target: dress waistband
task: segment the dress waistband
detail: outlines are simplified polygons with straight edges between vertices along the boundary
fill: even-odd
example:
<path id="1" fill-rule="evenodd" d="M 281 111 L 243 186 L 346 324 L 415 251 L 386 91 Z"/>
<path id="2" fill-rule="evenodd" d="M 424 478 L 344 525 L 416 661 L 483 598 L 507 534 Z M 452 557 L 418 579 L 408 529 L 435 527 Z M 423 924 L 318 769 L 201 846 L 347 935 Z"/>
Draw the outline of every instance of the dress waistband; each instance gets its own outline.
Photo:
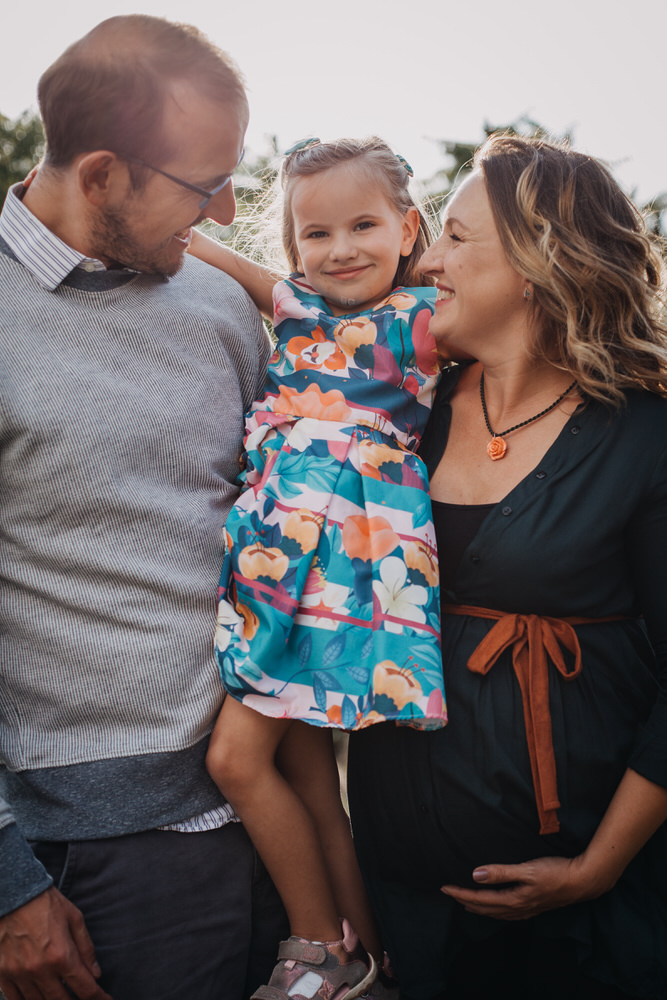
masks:
<path id="1" fill-rule="evenodd" d="M 560 807 L 557 790 L 557 781 L 549 700 L 548 657 L 565 681 L 573 681 L 581 672 L 581 652 L 578 638 L 573 626 L 578 625 L 627 620 L 627 616 L 620 615 L 597 618 L 575 617 L 554 618 L 532 614 L 516 614 L 481 607 L 462 605 L 444 605 L 443 613 L 497 620 L 495 624 L 476 648 L 466 664 L 470 671 L 486 675 L 503 652 L 511 647 L 513 668 L 521 690 L 526 736 L 540 825 L 540 834 L 557 833 L 560 825 L 555 811 Z M 568 669 L 563 654 L 563 648 L 573 654 L 575 661 L 572 669 Z"/>

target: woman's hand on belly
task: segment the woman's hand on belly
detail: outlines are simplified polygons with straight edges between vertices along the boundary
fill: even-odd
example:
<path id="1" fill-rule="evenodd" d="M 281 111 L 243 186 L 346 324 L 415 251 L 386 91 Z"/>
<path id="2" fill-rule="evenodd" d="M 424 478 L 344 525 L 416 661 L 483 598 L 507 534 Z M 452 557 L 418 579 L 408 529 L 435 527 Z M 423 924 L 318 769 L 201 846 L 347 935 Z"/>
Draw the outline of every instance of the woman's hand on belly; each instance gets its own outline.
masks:
<path id="1" fill-rule="evenodd" d="M 461 903 L 467 911 L 493 918 L 507 920 L 520 920 L 533 917 L 542 912 L 571 904 L 600 894 L 596 887 L 591 884 L 583 860 L 583 855 L 574 858 L 546 857 L 515 865 L 490 864 L 474 870 L 473 879 L 485 887 L 478 889 L 466 889 L 450 885 L 443 886 L 441 891 Z"/>
<path id="2" fill-rule="evenodd" d="M 542 912 L 600 896 L 612 888 L 629 863 L 662 823 L 667 821 L 667 789 L 648 780 L 633 770 L 628 768 L 591 842 L 583 853 L 573 858 L 545 857 L 514 865 L 491 864 L 478 867 L 471 873 L 474 881 L 484 885 L 479 889 L 466 889 L 451 885 L 442 886 L 442 891 L 462 904 L 468 911 L 498 919 L 511 920 L 527 919 Z"/>

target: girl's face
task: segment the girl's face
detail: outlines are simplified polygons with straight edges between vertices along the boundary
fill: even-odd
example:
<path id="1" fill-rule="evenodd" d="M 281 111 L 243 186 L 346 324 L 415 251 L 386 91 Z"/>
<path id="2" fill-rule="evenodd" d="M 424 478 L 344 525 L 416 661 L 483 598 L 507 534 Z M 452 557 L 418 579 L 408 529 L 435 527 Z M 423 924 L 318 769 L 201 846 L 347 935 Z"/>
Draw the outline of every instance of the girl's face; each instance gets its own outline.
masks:
<path id="1" fill-rule="evenodd" d="M 379 183 L 374 183 L 360 166 L 350 161 L 309 176 L 299 177 L 294 181 L 291 194 L 291 209 L 299 269 L 316 292 L 324 298 L 334 315 L 363 311 L 383 300 L 391 292 L 400 257 L 410 255 L 418 233 L 419 217 L 416 209 L 410 209 L 403 215 L 392 206 Z"/>
<path id="2" fill-rule="evenodd" d="M 504 252 L 482 176 L 477 171 L 462 184 L 445 209 L 443 235 L 427 249 L 419 263 L 420 270 L 436 279 L 437 294 L 435 311 L 428 328 L 435 338 L 478 357 L 477 350 L 486 348 L 490 340 L 505 348 L 519 334 L 524 338 L 529 310 L 524 293 L 529 284 L 510 264 Z"/>

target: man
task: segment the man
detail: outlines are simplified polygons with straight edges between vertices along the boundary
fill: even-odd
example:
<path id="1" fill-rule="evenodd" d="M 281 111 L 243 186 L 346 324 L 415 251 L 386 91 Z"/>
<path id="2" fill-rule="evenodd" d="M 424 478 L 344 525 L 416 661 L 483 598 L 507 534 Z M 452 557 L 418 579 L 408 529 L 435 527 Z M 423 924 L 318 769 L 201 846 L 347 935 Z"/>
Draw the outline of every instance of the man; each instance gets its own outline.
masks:
<path id="1" fill-rule="evenodd" d="M 241 1000 L 269 976 L 285 926 L 283 909 L 243 830 L 204 770 L 205 747 L 223 696 L 212 653 L 216 579 L 222 558 L 222 524 L 235 496 L 244 411 L 261 389 L 270 345 L 257 314 L 238 284 L 186 255 L 191 226 L 208 216 L 228 225 L 235 213 L 231 176 L 241 156 L 248 114 L 244 89 L 234 65 L 194 29 L 139 14 L 107 20 L 66 51 L 40 80 L 39 99 L 47 137 L 46 158 L 31 186 L 11 189 L 0 219 L 0 577 L 3 596 L 0 619 L 0 986 L 8 999 L 77 997 L 95 1000 Z"/>

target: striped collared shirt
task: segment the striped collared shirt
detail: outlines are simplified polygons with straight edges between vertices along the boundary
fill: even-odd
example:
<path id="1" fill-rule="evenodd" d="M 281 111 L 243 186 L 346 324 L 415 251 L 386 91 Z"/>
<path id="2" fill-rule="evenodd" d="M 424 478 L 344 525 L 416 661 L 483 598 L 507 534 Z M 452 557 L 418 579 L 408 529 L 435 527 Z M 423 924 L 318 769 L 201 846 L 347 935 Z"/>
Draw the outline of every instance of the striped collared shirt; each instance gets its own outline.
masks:
<path id="1" fill-rule="evenodd" d="M 88 257 L 69 246 L 43 224 L 22 202 L 23 185 L 19 183 L 10 188 L 0 216 L 0 233 L 18 259 L 46 289 L 54 291 L 74 268 L 79 267 L 89 272 L 106 269 L 102 262 Z"/>

